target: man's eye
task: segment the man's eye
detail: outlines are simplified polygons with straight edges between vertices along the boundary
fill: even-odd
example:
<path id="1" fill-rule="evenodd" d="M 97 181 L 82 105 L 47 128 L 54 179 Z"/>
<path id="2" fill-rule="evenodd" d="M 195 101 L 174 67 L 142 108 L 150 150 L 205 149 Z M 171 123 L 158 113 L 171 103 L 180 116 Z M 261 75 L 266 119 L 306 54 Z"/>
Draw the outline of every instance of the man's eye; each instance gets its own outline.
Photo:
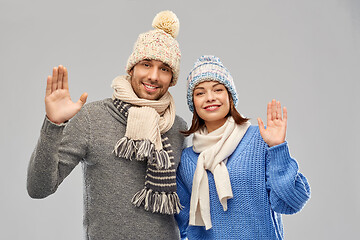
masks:
<path id="1" fill-rule="evenodd" d="M 161 70 L 165 72 L 169 72 L 169 69 L 167 68 L 162 68 Z"/>

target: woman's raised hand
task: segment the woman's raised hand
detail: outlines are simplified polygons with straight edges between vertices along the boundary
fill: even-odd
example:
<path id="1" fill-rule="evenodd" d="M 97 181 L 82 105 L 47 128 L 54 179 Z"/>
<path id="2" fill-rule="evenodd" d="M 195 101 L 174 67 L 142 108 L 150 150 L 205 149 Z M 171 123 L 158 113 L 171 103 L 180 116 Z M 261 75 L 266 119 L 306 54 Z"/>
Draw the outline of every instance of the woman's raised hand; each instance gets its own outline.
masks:
<path id="1" fill-rule="evenodd" d="M 47 81 L 45 101 L 46 114 L 49 120 L 54 123 L 59 124 L 64 122 L 70 119 L 77 114 L 85 103 L 87 98 L 87 93 L 83 93 L 78 101 L 75 103 L 72 101 L 69 93 L 68 80 L 68 73 L 66 68 L 60 65 L 59 67 L 54 67 L 52 75 L 47 77 Z"/>
<path id="2" fill-rule="evenodd" d="M 257 119 L 259 127 L 260 133 L 265 142 L 271 147 L 285 142 L 286 131 L 287 125 L 287 110 L 285 106 L 283 109 L 283 113 L 282 115 L 281 103 L 274 99 L 268 103 L 267 108 L 267 125 L 265 130 L 263 121 L 259 118 Z"/>

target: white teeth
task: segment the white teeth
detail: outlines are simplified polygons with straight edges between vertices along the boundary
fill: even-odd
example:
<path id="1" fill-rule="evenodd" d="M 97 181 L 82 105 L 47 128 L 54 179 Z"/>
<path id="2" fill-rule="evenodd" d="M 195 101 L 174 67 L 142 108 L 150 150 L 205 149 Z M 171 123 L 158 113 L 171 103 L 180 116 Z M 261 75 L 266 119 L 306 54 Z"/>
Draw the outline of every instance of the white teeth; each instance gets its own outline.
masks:
<path id="1" fill-rule="evenodd" d="M 214 109 L 218 107 L 219 106 L 211 106 L 209 107 L 205 108 L 207 109 Z"/>
<path id="2" fill-rule="evenodd" d="M 154 89 L 157 88 L 146 84 L 144 84 L 147 88 L 152 89 Z"/>

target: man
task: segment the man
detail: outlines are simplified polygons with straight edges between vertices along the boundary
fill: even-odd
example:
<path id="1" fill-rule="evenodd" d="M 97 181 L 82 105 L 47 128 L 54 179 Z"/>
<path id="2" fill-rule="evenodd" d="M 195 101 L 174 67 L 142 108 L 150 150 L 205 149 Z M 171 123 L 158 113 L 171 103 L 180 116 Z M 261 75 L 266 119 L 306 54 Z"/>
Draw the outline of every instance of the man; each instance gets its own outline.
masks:
<path id="1" fill-rule="evenodd" d="M 180 155 L 184 145 L 184 137 L 178 132 L 187 128 L 183 119 L 175 115 L 174 101 L 167 88 L 175 85 L 178 79 L 181 54 L 178 43 L 175 39 L 178 33 L 179 23 L 175 14 L 169 11 L 159 13 L 154 19 L 153 27 L 157 29 L 139 35 L 126 67 L 128 75 L 115 78 L 112 84 L 114 91 L 112 98 L 87 104 L 83 107 L 87 97 L 85 92 L 77 103 L 72 102 L 69 95 L 67 70 L 63 65 L 53 69 L 53 75 L 48 77 L 45 97 L 46 113 L 39 140 L 29 163 L 27 184 L 29 195 L 34 198 L 44 198 L 55 192 L 60 183 L 64 180 L 78 163 L 82 163 L 84 175 L 84 225 L 86 239 L 178 239 L 179 235 L 173 215 L 179 212 L 181 206 L 176 191 L 175 171 L 180 160 Z"/>

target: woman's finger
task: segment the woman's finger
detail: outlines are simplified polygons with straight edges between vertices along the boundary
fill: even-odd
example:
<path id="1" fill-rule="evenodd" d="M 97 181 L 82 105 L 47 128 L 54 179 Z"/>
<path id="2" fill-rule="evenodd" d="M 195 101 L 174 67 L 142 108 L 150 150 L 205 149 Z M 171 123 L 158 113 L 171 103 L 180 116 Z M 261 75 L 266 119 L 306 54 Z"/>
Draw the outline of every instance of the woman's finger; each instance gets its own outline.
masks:
<path id="1" fill-rule="evenodd" d="M 286 124 L 287 120 L 287 108 L 285 107 L 283 107 L 283 119 L 285 122 Z"/>
<path id="2" fill-rule="evenodd" d="M 267 107 L 267 123 L 268 121 L 267 125 L 272 119 L 270 118 L 272 118 L 271 107 L 271 102 L 268 102 Z"/>
<path id="3" fill-rule="evenodd" d="M 262 118 L 257 118 L 259 128 L 261 135 L 265 130 L 265 128 L 262 120 L 260 119 Z"/>
<path id="4" fill-rule="evenodd" d="M 282 119 L 281 108 L 281 104 L 279 100 L 277 103 L 276 116 L 276 118 L 280 120 Z"/>
<path id="5" fill-rule="evenodd" d="M 271 111 L 272 115 L 271 113 L 271 119 L 274 120 L 276 119 L 276 101 L 274 98 L 271 103 Z"/>

